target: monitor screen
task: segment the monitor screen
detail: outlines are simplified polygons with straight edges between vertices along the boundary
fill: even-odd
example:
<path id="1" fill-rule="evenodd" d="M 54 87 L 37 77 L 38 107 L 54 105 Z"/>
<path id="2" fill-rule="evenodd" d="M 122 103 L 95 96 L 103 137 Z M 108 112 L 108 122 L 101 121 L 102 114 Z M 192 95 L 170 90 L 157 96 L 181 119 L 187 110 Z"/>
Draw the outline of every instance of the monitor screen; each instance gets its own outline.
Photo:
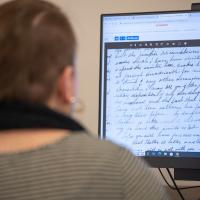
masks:
<path id="1" fill-rule="evenodd" d="M 99 129 L 100 137 L 111 141 L 127 148 L 137 156 L 145 157 L 152 166 L 167 167 L 179 167 L 200 168 L 200 12 L 196 11 L 174 11 L 172 12 L 138 13 L 134 14 L 105 14 L 101 16 L 101 43 L 100 86 Z"/>

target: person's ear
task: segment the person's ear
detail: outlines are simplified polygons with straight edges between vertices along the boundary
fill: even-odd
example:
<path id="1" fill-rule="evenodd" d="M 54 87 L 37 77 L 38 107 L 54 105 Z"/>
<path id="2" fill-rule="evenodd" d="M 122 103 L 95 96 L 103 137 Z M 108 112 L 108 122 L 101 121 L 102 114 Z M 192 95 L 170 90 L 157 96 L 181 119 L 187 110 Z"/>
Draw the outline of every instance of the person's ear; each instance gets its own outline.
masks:
<path id="1" fill-rule="evenodd" d="M 74 86 L 73 67 L 71 66 L 67 66 L 63 71 L 60 76 L 58 82 L 58 94 L 61 101 L 63 101 L 63 103 L 70 104 L 72 103 L 74 96 Z"/>

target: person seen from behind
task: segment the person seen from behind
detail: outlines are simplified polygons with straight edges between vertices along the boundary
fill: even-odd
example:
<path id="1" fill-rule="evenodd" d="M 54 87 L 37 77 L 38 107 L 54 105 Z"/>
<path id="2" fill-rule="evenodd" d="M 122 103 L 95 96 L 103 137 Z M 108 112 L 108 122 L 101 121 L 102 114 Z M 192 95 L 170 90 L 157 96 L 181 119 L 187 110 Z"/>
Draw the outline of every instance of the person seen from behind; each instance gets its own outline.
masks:
<path id="1" fill-rule="evenodd" d="M 106 141 L 100 141 L 92 137 L 83 126 L 70 117 L 72 106 L 76 97 L 76 72 L 74 62 L 76 58 L 76 40 L 71 26 L 67 18 L 58 7 L 49 2 L 41 0 L 13 0 L 0 5 L 0 199 L 7 200 L 78 200 L 169 200 L 168 195 L 144 162 L 131 154 L 128 150 Z"/>

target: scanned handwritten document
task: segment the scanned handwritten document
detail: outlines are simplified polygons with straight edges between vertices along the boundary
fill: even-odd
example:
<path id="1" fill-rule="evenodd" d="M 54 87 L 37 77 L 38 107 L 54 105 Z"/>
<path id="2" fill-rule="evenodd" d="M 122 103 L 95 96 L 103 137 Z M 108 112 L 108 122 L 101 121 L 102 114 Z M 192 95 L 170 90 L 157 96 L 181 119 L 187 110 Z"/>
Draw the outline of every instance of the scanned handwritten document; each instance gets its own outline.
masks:
<path id="1" fill-rule="evenodd" d="M 109 49 L 107 51 L 107 83 L 106 90 L 107 94 L 106 105 L 106 127 L 107 137 L 119 143 L 124 143 L 138 155 L 144 155 L 145 149 L 155 151 L 163 150 L 168 151 L 200 151 L 200 47 L 172 47 L 167 48 Z"/>

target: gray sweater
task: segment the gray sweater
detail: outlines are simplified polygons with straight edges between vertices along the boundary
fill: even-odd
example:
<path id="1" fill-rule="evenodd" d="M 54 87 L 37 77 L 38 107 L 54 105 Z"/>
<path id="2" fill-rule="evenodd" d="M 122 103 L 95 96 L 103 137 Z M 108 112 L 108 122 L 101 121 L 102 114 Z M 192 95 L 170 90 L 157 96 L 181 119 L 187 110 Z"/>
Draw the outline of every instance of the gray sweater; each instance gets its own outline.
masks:
<path id="1" fill-rule="evenodd" d="M 165 200 L 170 199 L 159 182 L 147 167 L 145 163 L 135 157 L 128 151 L 109 142 L 103 141 L 99 141 L 83 133 L 73 134 L 52 144 L 47 145 L 34 150 L 10 154 L 0 154 L 0 200 L 42 200 L 46 199 L 51 200 L 123 200 Z"/>

